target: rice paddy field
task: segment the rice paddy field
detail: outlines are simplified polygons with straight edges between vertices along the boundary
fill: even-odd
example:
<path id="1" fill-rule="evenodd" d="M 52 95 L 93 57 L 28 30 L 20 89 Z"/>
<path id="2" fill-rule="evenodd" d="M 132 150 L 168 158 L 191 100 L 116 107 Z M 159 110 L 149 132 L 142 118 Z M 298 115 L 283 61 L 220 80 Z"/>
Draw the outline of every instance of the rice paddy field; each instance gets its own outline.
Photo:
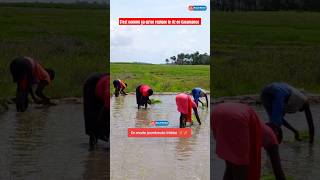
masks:
<path id="1" fill-rule="evenodd" d="M 109 10 L 106 8 L 79 7 L 67 5 L 65 7 L 61 4 L 56 7 L 41 5 L 31 5 L 22 8 L 19 4 L 13 5 L 0 4 L 0 22 L 1 26 L 0 31 L 0 98 L 10 98 L 14 96 L 16 87 L 13 83 L 9 70 L 9 65 L 12 59 L 19 56 L 29 56 L 39 60 L 42 65 L 56 70 L 56 78 L 46 92 L 51 97 L 61 98 L 62 97 L 78 97 L 82 96 L 82 84 L 89 75 L 94 72 L 106 72 L 108 68 L 109 48 Z"/>
<path id="2" fill-rule="evenodd" d="M 241 95 L 246 94 L 258 94 L 263 86 L 270 82 L 283 81 L 306 91 L 316 93 L 320 93 L 320 68 L 318 68 L 320 60 L 320 12 L 298 12 L 290 11 L 286 12 L 280 11 L 276 12 L 211 12 L 211 32 L 212 64 L 211 75 L 212 93 L 215 97 Z"/>

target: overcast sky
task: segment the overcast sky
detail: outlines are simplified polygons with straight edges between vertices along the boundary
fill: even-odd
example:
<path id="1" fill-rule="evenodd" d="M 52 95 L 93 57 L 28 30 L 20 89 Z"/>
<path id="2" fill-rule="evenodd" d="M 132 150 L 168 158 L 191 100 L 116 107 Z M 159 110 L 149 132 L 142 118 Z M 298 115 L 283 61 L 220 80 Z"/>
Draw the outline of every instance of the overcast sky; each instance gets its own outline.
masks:
<path id="1" fill-rule="evenodd" d="M 182 52 L 185 53 L 191 53 L 197 51 L 209 54 L 210 50 L 210 0 L 111 0 L 110 28 L 111 38 L 110 48 L 111 52 L 111 62 L 144 62 L 158 64 L 165 63 L 165 59 Z M 118 26 L 118 17 L 195 17 L 202 18 L 202 26 Z M 206 5 L 208 10 L 206 11 L 188 11 L 188 5 Z"/>

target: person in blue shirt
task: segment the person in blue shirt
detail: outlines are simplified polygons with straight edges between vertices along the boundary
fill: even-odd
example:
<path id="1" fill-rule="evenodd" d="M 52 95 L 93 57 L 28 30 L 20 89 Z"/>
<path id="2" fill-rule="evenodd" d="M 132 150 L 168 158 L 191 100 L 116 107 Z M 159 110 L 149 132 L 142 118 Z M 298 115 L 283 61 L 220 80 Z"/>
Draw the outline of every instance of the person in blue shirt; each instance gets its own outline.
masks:
<path id="1" fill-rule="evenodd" d="M 202 89 L 198 87 L 195 88 L 191 90 L 193 91 L 191 92 L 194 99 L 194 101 L 198 107 L 198 103 L 199 101 L 202 105 L 203 107 L 204 105 L 204 104 L 200 99 L 201 97 L 205 97 L 206 101 L 206 106 L 208 109 L 208 102 L 207 93 Z"/>
<path id="2" fill-rule="evenodd" d="M 295 139 L 299 141 L 301 140 L 298 130 L 297 130 L 284 119 L 285 113 L 293 113 L 300 112 L 304 111 L 305 113 L 309 129 L 309 142 L 312 144 L 314 140 L 314 127 L 313 120 L 308 101 L 308 98 L 297 89 L 285 83 L 280 82 L 276 82 L 268 85 L 264 87 L 261 93 L 261 100 L 264 107 L 268 114 L 270 123 L 271 123 L 281 131 L 281 127 L 282 125 L 292 131 L 295 135 Z"/>

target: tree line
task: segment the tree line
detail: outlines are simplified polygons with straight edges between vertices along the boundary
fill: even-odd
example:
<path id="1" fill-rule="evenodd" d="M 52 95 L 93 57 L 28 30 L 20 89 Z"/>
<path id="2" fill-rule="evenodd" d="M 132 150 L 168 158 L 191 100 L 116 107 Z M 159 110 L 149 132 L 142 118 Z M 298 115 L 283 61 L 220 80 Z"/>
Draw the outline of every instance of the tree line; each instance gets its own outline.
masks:
<path id="1" fill-rule="evenodd" d="M 320 9 L 320 0 L 211 0 L 211 7 L 213 10 L 232 11 L 247 11 L 262 10 L 266 11 L 287 10 L 296 10 L 315 11 L 319 11 Z"/>
<path id="2" fill-rule="evenodd" d="M 194 53 L 189 54 L 187 53 L 181 53 L 176 56 L 173 56 L 168 59 L 168 58 L 164 61 L 166 61 L 166 64 L 185 65 L 209 65 L 210 63 L 210 56 L 206 53 L 202 54 L 197 51 Z"/>

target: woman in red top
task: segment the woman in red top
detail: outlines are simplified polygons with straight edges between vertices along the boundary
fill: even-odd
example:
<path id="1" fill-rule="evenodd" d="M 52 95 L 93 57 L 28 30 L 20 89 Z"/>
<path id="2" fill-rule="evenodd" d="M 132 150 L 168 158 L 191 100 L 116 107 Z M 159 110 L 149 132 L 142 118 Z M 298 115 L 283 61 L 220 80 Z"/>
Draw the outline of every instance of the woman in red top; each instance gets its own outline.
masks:
<path id="1" fill-rule="evenodd" d="M 124 90 L 127 86 L 127 82 L 126 84 L 123 80 L 117 79 L 118 80 L 114 80 L 113 83 L 115 90 L 115 96 L 117 97 L 120 95 L 118 94 L 127 95 L 127 94 Z"/>
<path id="2" fill-rule="evenodd" d="M 140 108 L 140 106 L 145 106 L 145 108 L 147 108 L 147 104 L 151 104 L 151 100 L 150 102 L 149 96 L 151 96 L 153 94 L 153 90 L 147 85 L 142 84 L 144 85 L 139 85 L 136 89 L 136 97 L 138 108 L 139 110 Z"/>
<path id="3" fill-rule="evenodd" d="M 192 97 L 188 95 L 183 93 L 181 93 L 176 96 L 176 103 L 178 112 L 180 112 L 181 113 L 180 118 L 180 128 L 183 128 L 187 126 L 187 122 L 188 123 L 190 127 L 193 123 L 192 122 L 192 110 L 194 111 L 196 118 L 200 126 L 202 124 L 198 115 L 197 106 L 195 102 L 190 98 Z"/>
<path id="4" fill-rule="evenodd" d="M 83 93 L 84 103 L 84 108 L 85 128 L 86 134 L 90 136 L 89 141 L 90 147 L 93 148 L 97 144 L 98 138 L 104 141 L 109 142 L 110 123 L 109 119 L 110 101 L 110 95 L 109 74 L 95 73 L 89 77 L 86 81 L 84 85 Z"/>
<path id="5" fill-rule="evenodd" d="M 22 112 L 26 110 L 28 106 L 28 95 L 30 94 L 35 103 L 52 104 L 47 96 L 45 96 L 43 92 L 44 88 L 48 86 L 55 77 L 55 73 L 53 70 L 44 68 L 36 61 L 34 59 L 27 57 L 18 57 L 13 60 L 10 65 L 10 69 L 14 82 L 17 83 L 16 107 L 18 112 Z M 33 84 L 37 86 L 34 94 L 32 87 Z"/>
<path id="6" fill-rule="evenodd" d="M 285 180 L 285 176 L 282 169 L 280 159 L 278 148 L 278 137 L 281 137 L 276 130 L 271 126 L 262 123 L 252 108 L 244 104 L 236 103 L 222 103 L 214 106 L 211 116 L 211 126 L 216 143 L 216 154 L 226 162 L 226 168 L 224 176 L 224 180 L 233 180 L 237 179 L 246 180 L 260 180 L 261 162 L 261 147 L 264 148 L 269 156 L 275 176 L 277 180 Z"/>

